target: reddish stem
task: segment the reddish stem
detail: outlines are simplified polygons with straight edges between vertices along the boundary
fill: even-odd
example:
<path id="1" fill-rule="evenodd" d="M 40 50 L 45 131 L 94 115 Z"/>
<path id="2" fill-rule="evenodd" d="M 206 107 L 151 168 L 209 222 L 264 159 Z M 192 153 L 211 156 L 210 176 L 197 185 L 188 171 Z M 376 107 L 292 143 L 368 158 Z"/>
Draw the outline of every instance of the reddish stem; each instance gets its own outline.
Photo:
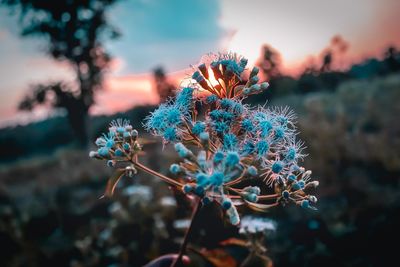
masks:
<path id="1" fill-rule="evenodd" d="M 189 227 L 186 232 L 184 238 L 183 242 L 181 245 L 180 250 L 178 256 L 172 263 L 170 267 L 175 267 L 179 266 L 182 262 L 182 258 L 185 252 L 186 252 L 186 248 L 192 231 L 195 219 L 197 218 L 201 207 L 201 199 L 199 198 L 197 198 L 196 203 L 191 216 L 191 219 Z"/>

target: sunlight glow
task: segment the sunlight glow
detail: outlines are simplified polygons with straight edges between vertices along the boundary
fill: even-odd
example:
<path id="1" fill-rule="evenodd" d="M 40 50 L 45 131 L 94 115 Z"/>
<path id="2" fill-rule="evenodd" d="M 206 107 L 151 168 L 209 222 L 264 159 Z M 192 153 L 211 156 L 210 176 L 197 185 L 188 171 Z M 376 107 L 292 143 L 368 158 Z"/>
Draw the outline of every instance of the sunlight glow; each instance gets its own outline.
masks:
<path id="1" fill-rule="evenodd" d="M 210 69 L 212 68 L 208 68 L 208 72 L 209 76 L 208 80 L 212 87 L 216 87 L 214 86 L 219 85 L 219 83 L 216 79 L 212 70 Z"/>
<path id="2" fill-rule="evenodd" d="M 350 2 L 346 0 L 328 1 L 313 0 L 297 1 L 282 0 L 278 2 L 270 0 L 256 1 L 249 3 L 237 0 L 222 0 L 222 9 L 221 26 L 232 32 L 231 37 L 226 46 L 226 51 L 234 51 L 247 57 L 251 66 L 256 62 L 261 52 L 260 48 L 264 44 L 269 44 L 280 52 L 283 60 L 284 68 L 296 66 L 310 55 L 318 55 L 329 43 L 332 37 L 338 34 L 342 35 L 344 39 L 354 44 L 353 51 L 357 51 L 357 44 L 364 36 L 364 29 L 374 23 L 373 19 L 376 14 L 376 9 L 379 3 L 372 0 L 357 0 Z"/>

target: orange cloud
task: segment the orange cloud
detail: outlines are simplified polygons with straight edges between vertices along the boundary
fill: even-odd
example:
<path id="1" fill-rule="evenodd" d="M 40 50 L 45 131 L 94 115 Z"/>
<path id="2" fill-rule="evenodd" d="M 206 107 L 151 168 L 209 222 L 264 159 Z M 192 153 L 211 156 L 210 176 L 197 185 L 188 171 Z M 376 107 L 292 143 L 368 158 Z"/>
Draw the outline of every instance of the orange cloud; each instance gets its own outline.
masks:
<path id="1" fill-rule="evenodd" d="M 96 96 L 96 105 L 91 110 L 91 114 L 110 114 L 116 112 L 126 111 L 134 106 L 152 104 L 158 103 L 159 99 L 157 94 L 153 89 L 153 85 L 152 76 L 149 74 L 144 74 L 142 75 L 130 75 L 119 77 L 110 77 L 105 81 L 104 88 L 105 90 L 99 92 Z"/>
<path id="2" fill-rule="evenodd" d="M 111 114 L 117 112 L 123 112 L 135 106 L 156 104 L 159 103 L 159 97 L 155 89 L 155 86 L 153 78 L 153 74 L 149 73 L 137 75 L 113 76 L 111 75 L 106 78 L 104 85 L 104 90 L 100 91 L 96 96 L 96 104 L 91 109 L 90 114 Z M 178 87 L 182 79 L 186 77 L 189 72 L 187 68 L 180 71 L 169 73 L 167 76 L 167 80 Z M 117 60 L 118 63 L 123 61 Z"/>

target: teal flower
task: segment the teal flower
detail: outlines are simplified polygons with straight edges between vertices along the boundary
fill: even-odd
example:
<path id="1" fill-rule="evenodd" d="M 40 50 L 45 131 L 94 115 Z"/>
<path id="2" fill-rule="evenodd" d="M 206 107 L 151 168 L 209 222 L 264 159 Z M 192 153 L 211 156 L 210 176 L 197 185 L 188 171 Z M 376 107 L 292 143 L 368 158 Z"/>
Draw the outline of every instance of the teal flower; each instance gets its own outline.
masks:
<path id="1" fill-rule="evenodd" d="M 264 105 L 254 108 L 242 102 L 248 95 L 260 93 L 269 87 L 268 82 L 260 82 L 259 71 L 257 67 L 252 68 L 248 77 L 242 75 L 248 63 L 247 59 L 233 53 L 212 55 L 195 67 L 188 86 L 178 89 L 176 96 L 169 99 L 152 112 L 144 121 L 144 128 L 153 135 L 161 138 L 164 146 L 172 143 L 176 152 L 180 159 L 179 163 L 172 164 L 169 169 L 174 178 L 170 178 L 141 166 L 138 159 L 138 153 L 141 148 L 138 142 L 138 132 L 134 130 L 127 120 L 119 119 L 111 123 L 108 132 L 96 140 L 97 149 L 89 154 L 93 158 L 105 160 L 108 166 L 120 169 L 127 165 L 125 175 L 135 174 L 136 169 L 150 173 L 178 188 L 184 193 L 198 196 L 204 205 L 213 202 L 219 204 L 232 224 L 237 225 L 241 222 L 236 205 L 246 205 L 255 210 L 266 210 L 274 206 L 294 203 L 304 208 L 314 209 L 313 205 L 317 200 L 315 196 L 308 195 L 306 191 L 319 185 L 317 181 L 309 181 L 311 173 L 298 165 L 305 156 L 303 152 L 303 142 L 297 141 L 296 116 L 289 108 L 268 108 Z M 262 190 L 254 184 L 260 178 L 264 180 L 264 186 L 271 186 L 268 190 Z M 273 190 L 274 194 L 265 196 L 260 194 Z M 259 221 L 260 226 L 265 222 Z"/>
<path id="2" fill-rule="evenodd" d="M 193 134 L 198 135 L 199 135 L 203 132 L 204 132 L 206 128 L 206 124 L 204 122 L 198 121 L 194 124 L 194 125 L 192 129 Z"/>

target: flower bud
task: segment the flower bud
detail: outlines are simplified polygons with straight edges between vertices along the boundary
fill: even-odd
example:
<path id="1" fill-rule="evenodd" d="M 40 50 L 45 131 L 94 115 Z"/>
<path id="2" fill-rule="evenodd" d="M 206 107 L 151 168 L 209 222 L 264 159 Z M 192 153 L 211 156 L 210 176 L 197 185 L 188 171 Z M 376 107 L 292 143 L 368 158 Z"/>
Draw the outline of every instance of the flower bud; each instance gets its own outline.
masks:
<path id="1" fill-rule="evenodd" d="M 90 150 L 89 155 L 90 158 L 94 158 L 98 156 L 98 153 L 95 151 L 91 151 Z"/>
<path id="2" fill-rule="evenodd" d="M 231 200 L 227 199 L 225 199 L 223 200 L 221 205 L 223 209 L 227 210 L 232 207 L 232 203 Z"/>
<path id="3" fill-rule="evenodd" d="M 137 175 L 137 171 L 136 168 L 132 165 L 128 166 L 125 169 L 126 176 L 130 177 L 132 178 L 136 173 Z"/>
<path id="4" fill-rule="evenodd" d="M 104 157 L 109 157 L 109 148 L 105 147 L 101 147 L 97 152 L 99 156 Z"/>
<path id="5" fill-rule="evenodd" d="M 264 82 L 260 84 L 260 88 L 261 90 L 265 90 L 269 87 L 269 83 L 268 82 Z"/>
<path id="6" fill-rule="evenodd" d="M 238 225 L 240 222 L 240 218 L 236 208 L 233 204 L 227 211 L 227 214 L 229 218 L 231 224 L 234 225 Z"/>
<path id="7" fill-rule="evenodd" d="M 187 184 L 186 184 L 182 187 L 182 191 L 187 194 L 191 192 L 193 189 L 193 187 L 191 185 Z"/>
<path id="8" fill-rule="evenodd" d="M 310 182 L 305 185 L 305 189 L 311 188 L 315 188 L 319 186 L 319 181 L 314 181 Z"/>
<path id="9" fill-rule="evenodd" d="M 259 73 L 259 69 L 257 67 L 253 67 L 253 68 L 250 74 L 250 78 L 254 77 Z"/>
<path id="10" fill-rule="evenodd" d="M 205 64 L 204 63 L 198 66 L 198 67 L 202 75 L 207 79 L 209 78 L 209 76 L 207 68 Z"/>
<path id="11" fill-rule="evenodd" d="M 285 190 L 282 192 L 282 197 L 286 199 L 287 199 L 291 196 L 290 195 L 289 191 Z"/>
<path id="12" fill-rule="evenodd" d="M 108 160 L 107 162 L 107 166 L 110 167 L 115 167 L 115 161 L 113 160 Z"/>
<path id="13" fill-rule="evenodd" d="M 200 133 L 199 137 L 201 141 L 205 143 L 209 141 L 209 133 L 207 132 L 204 132 Z"/>
<path id="14" fill-rule="evenodd" d="M 134 130 L 131 131 L 131 135 L 133 138 L 137 138 L 138 136 L 138 131 L 134 129 Z"/>
<path id="15" fill-rule="evenodd" d="M 259 171 L 255 168 L 257 167 L 251 166 L 249 166 L 247 170 L 247 172 L 249 175 L 254 177 L 257 176 L 258 172 Z"/>
<path id="16" fill-rule="evenodd" d="M 172 174 L 176 175 L 181 172 L 182 169 L 181 168 L 178 164 L 173 164 L 169 167 L 171 168 L 169 169 Z"/>
<path id="17" fill-rule="evenodd" d="M 116 149 L 114 153 L 116 157 L 120 157 L 124 156 L 124 152 L 120 149 Z"/>
<path id="18" fill-rule="evenodd" d="M 310 201 L 314 203 L 316 203 L 318 200 L 316 196 L 310 195 L 309 198 Z"/>
<path id="19" fill-rule="evenodd" d="M 258 83 L 259 79 L 258 76 L 256 76 L 252 77 L 249 81 L 250 85 L 254 85 Z"/>

